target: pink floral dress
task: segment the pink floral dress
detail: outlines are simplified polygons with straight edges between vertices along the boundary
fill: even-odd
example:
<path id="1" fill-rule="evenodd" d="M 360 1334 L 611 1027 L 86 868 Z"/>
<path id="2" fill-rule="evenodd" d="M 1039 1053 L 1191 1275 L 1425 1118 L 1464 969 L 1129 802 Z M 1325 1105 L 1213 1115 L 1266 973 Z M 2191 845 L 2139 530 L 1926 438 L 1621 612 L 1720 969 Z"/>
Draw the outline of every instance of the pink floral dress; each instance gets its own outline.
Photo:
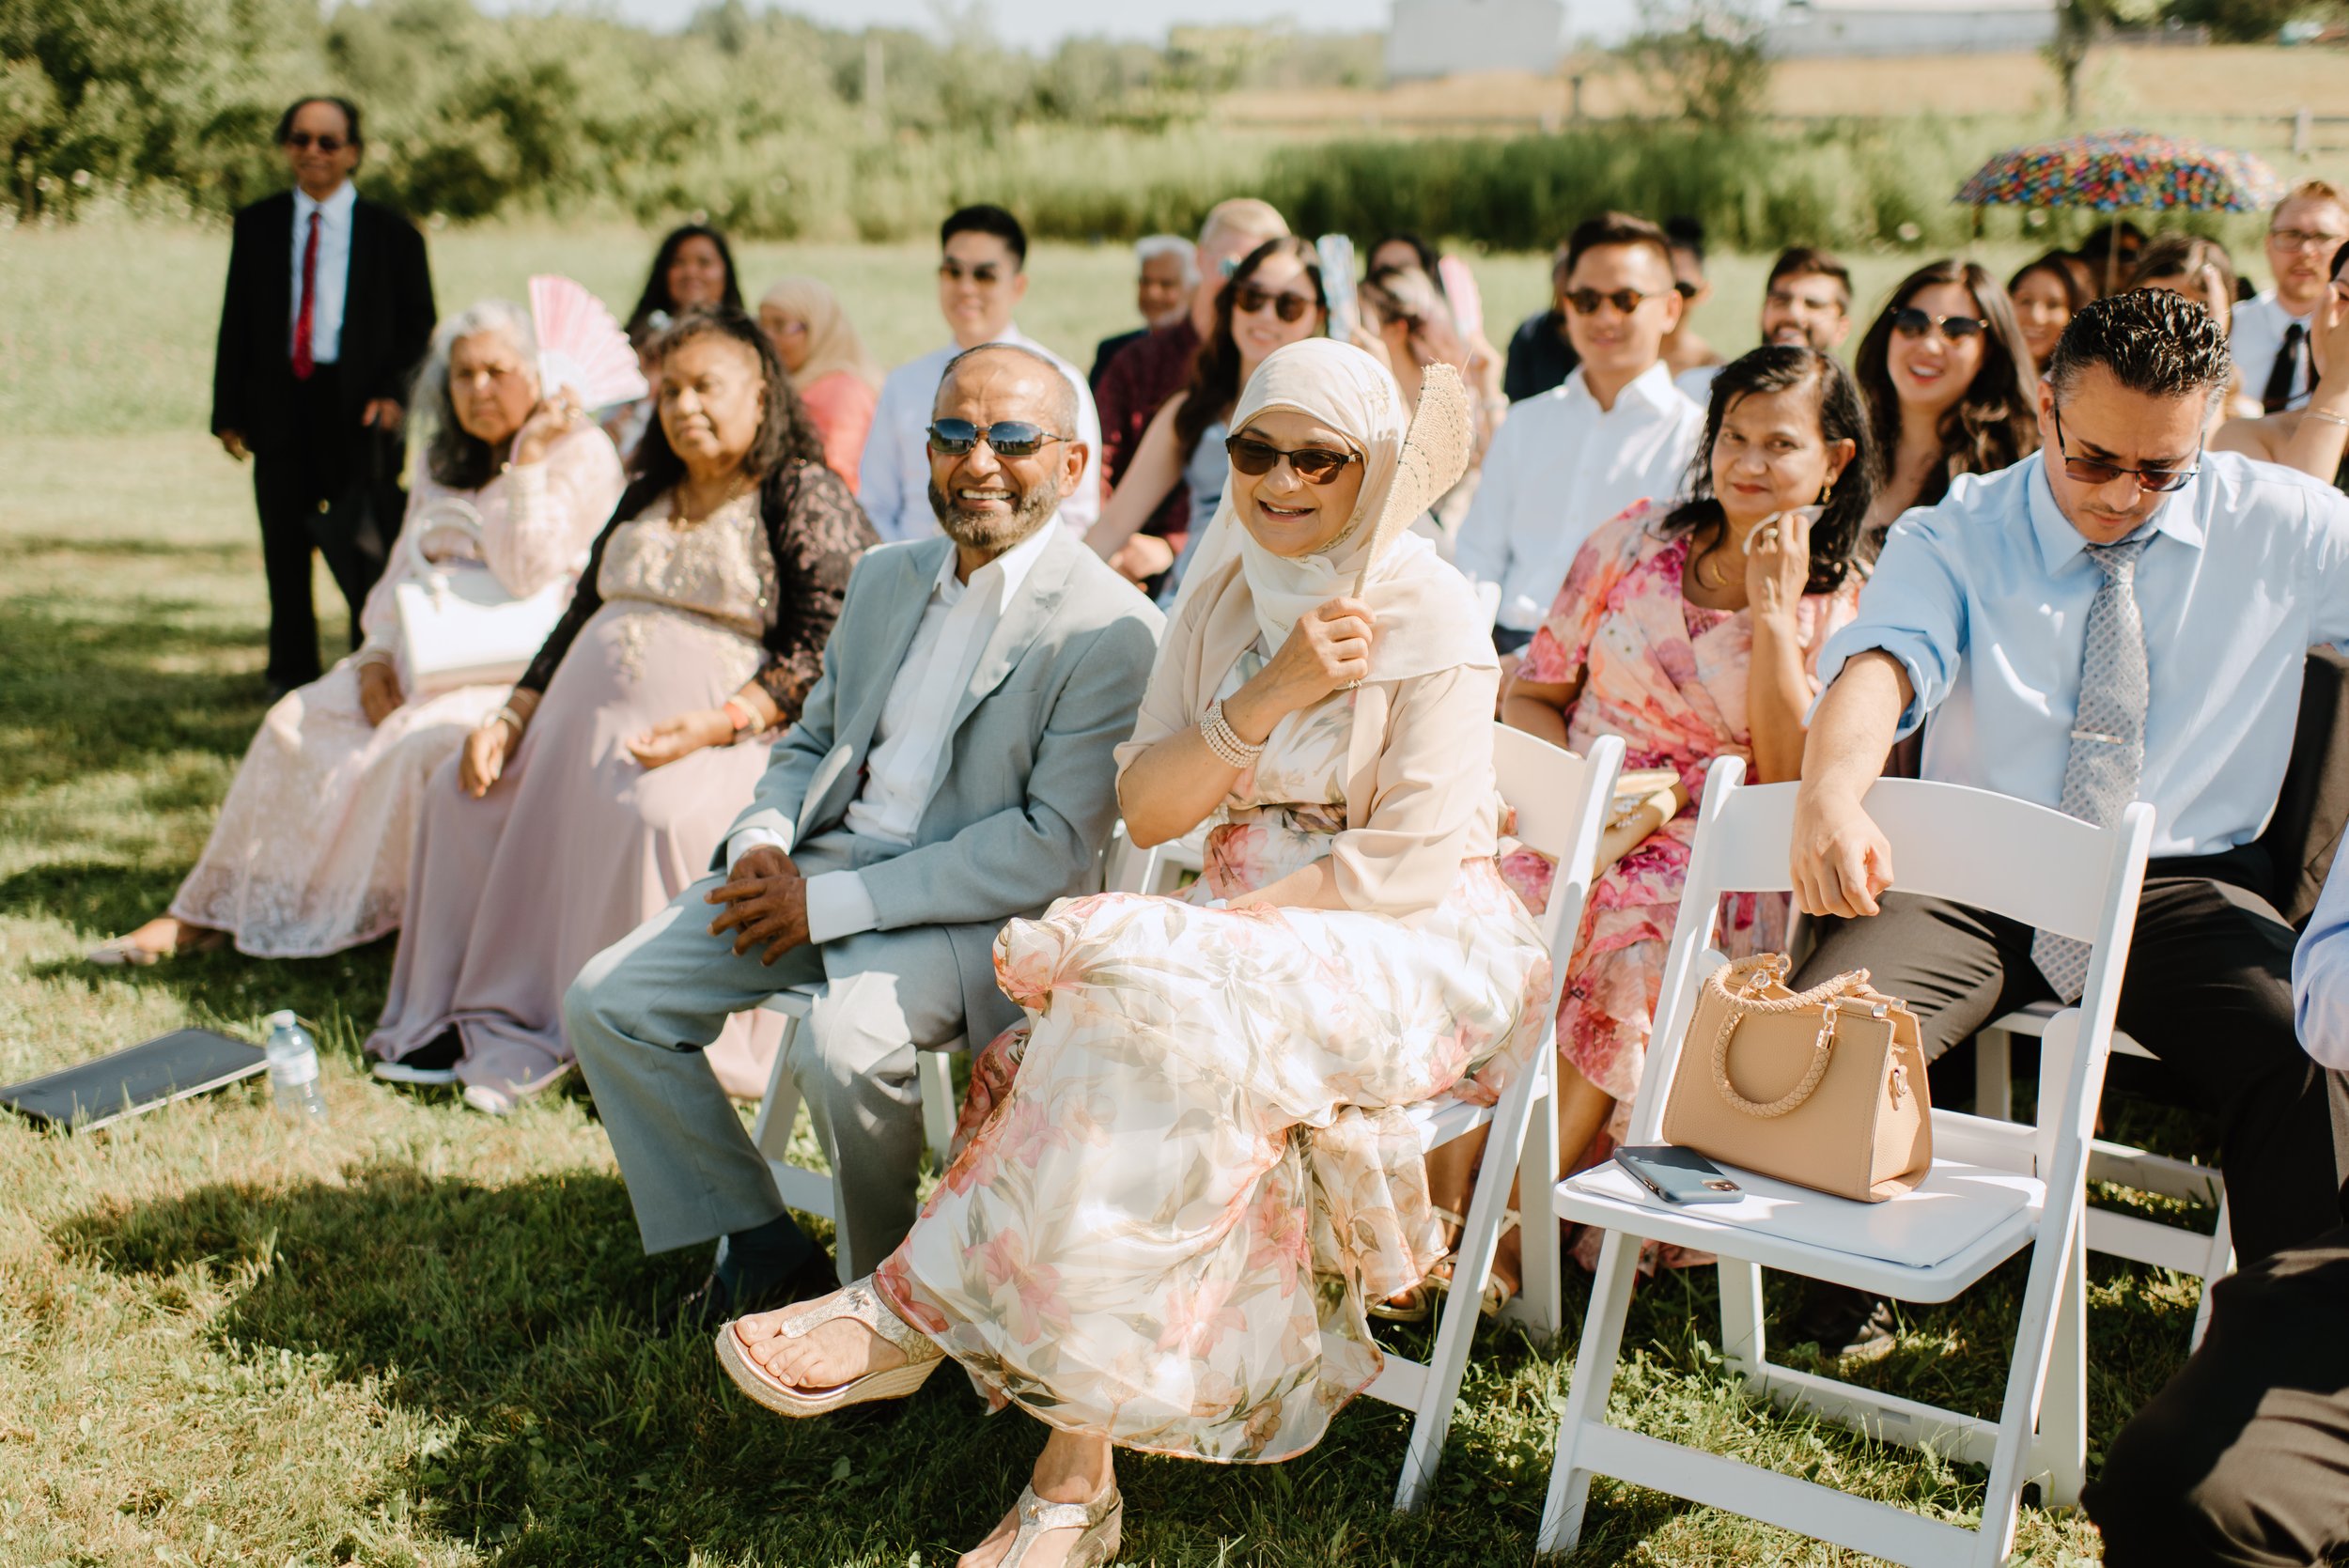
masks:
<path id="1" fill-rule="evenodd" d="M 1609 1127 L 1573 1169 L 1604 1158 L 1627 1127 L 1629 1109 L 1639 1088 L 1669 941 L 1683 891 L 1704 768 L 1719 755 L 1752 756 L 1746 701 L 1753 638 L 1750 614 L 1690 605 L 1682 591 L 1688 538 L 1661 539 L 1655 529 L 1669 508 L 1643 501 L 1604 525 L 1582 546 L 1518 673 L 1523 679 L 1546 684 L 1584 683 L 1568 719 L 1568 748 L 1582 753 L 1600 735 L 1624 737 L 1626 769 L 1672 768 L 1691 799 L 1689 808 L 1601 875 L 1593 889 L 1556 1023 L 1560 1056 L 1618 1103 Z M 1740 894 L 1725 898 L 1719 930 L 1731 956 L 1773 948 L 1784 939 L 1785 898 Z M 1805 596 L 1797 611 L 1806 669 L 1814 673 L 1820 648 L 1856 612 L 1860 579 L 1855 572 L 1835 594 Z M 1537 910 L 1546 903 L 1552 866 L 1531 850 L 1503 856 L 1502 876 Z"/>
<path id="2" fill-rule="evenodd" d="M 1312 1447 L 1334 1412 L 1376 1377 L 1382 1364 L 1362 1305 L 1413 1284 L 1444 1250 L 1408 1108 L 1448 1090 L 1487 1101 L 1531 1059 L 1549 971 L 1537 929 L 1487 855 L 1464 862 L 1447 897 L 1417 914 L 1209 907 L 1321 860 L 1346 821 L 1342 779 L 1353 722 L 1350 691 L 1284 720 L 1256 766 L 1239 778 L 1207 840 L 1204 875 L 1181 898 L 1106 894 L 1060 903 L 1042 919 L 1009 923 L 994 954 L 1002 986 L 1030 1016 L 981 1055 L 957 1154 L 906 1242 L 876 1274 L 881 1295 L 959 1360 L 993 1405 L 1014 1402 L 1059 1428 L 1107 1435 L 1120 1446 L 1224 1462 L 1276 1462 Z M 1226 694 L 1262 664 L 1261 644 L 1222 684 Z"/>

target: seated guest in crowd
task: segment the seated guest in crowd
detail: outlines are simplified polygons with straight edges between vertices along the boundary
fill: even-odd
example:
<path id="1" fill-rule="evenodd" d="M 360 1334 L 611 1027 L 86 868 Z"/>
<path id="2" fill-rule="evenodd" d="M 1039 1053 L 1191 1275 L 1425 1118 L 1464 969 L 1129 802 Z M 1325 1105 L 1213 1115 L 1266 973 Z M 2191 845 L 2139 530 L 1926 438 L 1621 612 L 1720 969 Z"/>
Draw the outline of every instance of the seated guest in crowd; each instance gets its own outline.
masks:
<path id="1" fill-rule="evenodd" d="M 1850 280 L 1847 269 L 1832 254 L 1810 247 L 1793 246 L 1780 252 L 1766 281 L 1766 294 L 1760 319 L 1763 345 L 1806 346 L 1826 353 L 1840 348 L 1850 334 Z M 1711 381 L 1721 366 L 1714 365 L 1688 370 L 1674 379 L 1679 390 L 1701 407 L 1709 401 Z"/>
<path id="2" fill-rule="evenodd" d="M 2075 252 L 2087 268 L 2097 298 L 2124 287 L 2147 236 L 2134 223 L 2124 220 L 2097 224 Z"/>
<path id="3" fill-rule="evenodd" d="M 1456 540 L 1455 562 L 1472 582 L 1499 584 L 1501 593 L 1494 640 L 1503 653 L 1516 653 L 1531 641 L 1584 539 L 1636 501 L 1674 497 L 1703 431 L 1704 412 L 1677 391 L 1661 358 L 1661 344 L 1679 320 L 1683 302 L 1673 287 L 1669 243 L 1662 230 L 1640 218 L 1610 211 L 1582 223 L 1569 240 L 1563 270 L 1568 326 L 1580 363 L 1556 389 L 1516 405 L 1485 458 L 1475 501 Z"/>
<path id="4" fill-rule="evenodd" d="M 2027 375 L 2035 377 L 2073 316 L 2097 296 L 2086 263 L 2076 254 L 2060 248 L 2049 250 L 2016 272 L 2006 286 L 2020 336 L 2030 357 L 2022 365 Z"/>
<path id="5" fill-rule="evenodd" d="M 856 490 L 859 461 L 875 412 L 882 375 L 827 285 L 812 277 L 791 276 L 775 283 L 761 300 L 757 314 L 823 442 L 826 465 Z"/>
<path id="6" fill-rule="evenodd" d="M 1181 235 L 1160 233 L 1145 236 L 1133 246 L 1137 269 L 1136 308 L 1144 325 L 1100 339 L 1087 380 L 1098 404 L 1104 375 L 1117 353 L 1156 331 L 1187 320 L 1191 299 L 1199 282 L 1195 246 Z"/>
<path id="7" fill-rule="evenodd" d="M 1553 301 L 1549 308 L 1524 318 L 1513 334 L 1506 350 L 1502 381 L 1503 395 L 1514 404 L 1561 386 L 1579 362 L 1579 352 L 1570 334 L 1565 298 L 1569 246 L 1562 246 L 1553 261 L 1551 275 Z"/>
<path id="8" fill-rule="evenodd" d="M 2158 287 L 2204 303 L 2225 330 L 2229 327 L 2237 301 L 2237 278 L 2231 258 L 2217 241 L 2192 235 L 2166 234 L 2154 237 L 2140 251 L 2129 280 L 2129 287 Z M 2262 415 L 2260 400 L 2245 394 L 2238 365 L 2226 396 L 2213 412 L 2214 430 L 2226 420 Z"/>
<path id="9" fill-rule="evenodd" d="M 2341 1561 L 2349 1548 L 2349 1225 L 2339 1225 L 2216 1282 L 2207 1335 L 2189 1361 L 2108 1444 L 2102 1470 L 2083 1490 L 2082 1503 L 2103 1536 L 2103 1560 L 2113 1568 L 2233 1568 L 2247 1564 L 2319 1564 Z M 2308 1055 L 2337 1077 L 2349 1070 L 2349 881 L 2337 863 L 2294 957 L 2293 979 L 2299 1039 Z M 2349 1218 L 2349 1186 L 2343 1186 L 2341 1218 Z"/>
<path id="10" fill-rule="evenodd" d="M 1291 237 L 1266 241 L 1248 254 L 1220 290 L 1212 332 L 1196 359 L 1190 383 L 1163 404 L 1086 542 L 1129 581 L 1143 585 L 1168 573 L 1190 541 L 1203 540 L 1221 501 L 1229 462 L 1223 444 L 1232 406 L 1265 358 L 1283 346 L 1326 334 L 1328 313 L 1317 253 L 1310 241 Z M 1190 516 L 1181 533 L 1166 536 L 1142 532 L 1170 492 L 1179 488 L 1186 491 Z M 1178 573 L 1168 580 L 1169 594 L 1180 580 Z"/>
<path id="11" fill-rule="evenodd" d="M 2331 270 L 2327 260 L 2349 238 L 2349 199 L 2340 188 L 2319 179 L 2294 186 L 2272 211 L 2264 245 L 2275 286 L 2243 303 L 2233 316 L 2230 343 L 2246 388 L 2260 399 L 2263 413 L 2285 412 L 2305 403 L 2315 379 L 2307 349 L 2313 314 L 2325 300 Z"/>
<path id="12" fill-rule="evenodd" d="M 1112 750 L 1130 731 L 1161 623 L 1157 612 L 1053 521 L 1063 492 L 1078 484 L 1090 456 L 1068 439 L 1077 403 L 1055 361 L 1020 347 L 973 349 L 951 362 L 937 396 L 928 495 L 945 537 L 889 546 L 867 556 L 855 574 L 818 682 L 719 851 L 725 875 L 704 877 L 583 970 L 566 1001 L 572 1037 L 623 1171 L 647 1252 L 730 1237 L 708 1281 L 678 1310 L 699 1328 L 767 1303 L 812 1256 L 733 1108 L 698 1056 L 736 1017 L 786 986 L 824 983 L 790 1062 L 834 1172 L 842 1278 L 869 1273 L 912 1225 L 921 1135 L 915 1050 L 991 1036 L 1019 1016 L 995 986 L 990 953 L 1003 922 L 1081 889 L 1116 816 Z"/>
<path id="13" fill-rule="evenodd" d="M 662 405 L 632 481 L 594 547 L 569 608 L 509 697 L 428 781 L 410 877 L 412 903 L 380 1024 L 367 1045 L 381 1078 L 410 1083 L 461 1083 L 468 1105 L 501 1114 L 569 1070 L 560 1006 L 563 990 L 584 961 L 649 917 L 698 876 L 765 765 L 771 732 L 794 722 L 812 684 L 853 561 L 873 536 L 845 483 L 823 465 L 821 442 L 763 331 L 739 310 L 689 313 L 662 341 Z M 741 1094 L 757 1094 L 779 1032 L 764 1014 L 734 1024 L 719 1079 Z"/>
<path id="14" fill-rule="evenodd" d="M 1834 637 L 1819 665 L 1828 689 L 1813 715 L 1792 833 L 1797 905 L 1828 922 L 1797 986 L 1859 967 L 1918 1011 L 1929 1062 L 2014 1007 L 2081 995 L 2087 950 L 1981 910 L 1898 892 L 1898 870 L 1862 802 L 1892 742 L 1938 711 L 1922 745 L 1922 777 L 1985 788 L 2108 825 L 2133 799 L 2155 807 L 2154 840 L 2119 1002 L 2119 1023 L 2217 1113 L 2234 1248 L 2247 1267 L 2334 1224 L 2335 1165 L 2325 1080 L 2295 1043 L 2289 969 L 2294 935 L 2262 892 L 2273 883 L 2257 839 L 2274 809 L 2293 742 L 2307 648 L 2349 635 L 2349 499 L 2302 474 L 2201 448 L 2205 414 L 2232 368 L 2224 334 L 2205 306 L 2150 289 L 2109 295 L 2077 315 L 2051 358 L 2036 401 L 2045 447 L 2036 458 L 1973 480 L 1894 525 L 1853 625 Z"/>
<path id="15" fill-rule="evenodd" d="M 1692 313 L 1710 300 L 1712 289 L 1703 269 L 1705 252 L 1703 224 L 1692 216 L 1681 215 L 1669 218 L 1664 226 L 1670 241 L 1675 288 L 1684 303 L 1680 323 L 1666 338 L 1662 357 L 1676 379 L 1701 368 L 1718 368 L 1724 361 L 1723 356 L 1693 329 Z"/>
<path id="16" fill-rule="evenodd" d="M 822 1302 L 741 1320 L 720 1331 L 721 1359 L 764 1405 L 797 1415 L 904 1392 L 950 1356 L 991 1400 L 1046 1413 L 1050 1430 L 1020 1502 L 978 1549 L 1099 1563 L 1112 1556 L 1123 1514 L 1112 1460 L 1119 1445 L 1221 1462 L 1275 1462 L 1304 1452 L 1380 1368 L 1363 1303 L 1418 1279 L 1439 1248 L 1407 1109 L 1480 1072 L 1525 1070 L 1548 965 L 1532 921 L 1497 876 L 1491 735 L 1497 668 L 1465 581 L 1408 533 L 1370 558 L 1381 518 L 1417 515 L 1428 471 L 1457 470 L 1468 427 L 1419 433 L 1432 450 L 1404 454 L 1407 415 L 1391 376 L 1361 349 L 1317 339 L 1268 358 L 1237 405 L 1227 498 L 1246 541 L 1170 627 L 1131 739 L 1119 749 L 1119 804 L 1136 844 L 1168 842 L 1217 815 L 1202 879 L 1185 898 L 1097 895 L 1009 925 L 996 944 L 998 976 L 1032 1021 L 1014 1076 L 899 1248 L 870 1278 Z"/>
<path id="17" fill-rule="evenodd" d="M 254 957 L 316 957 L 373 940 L 401 925 L 415 824 L 427 779 L 504 700 L 503 685 L 474 685 L 422 692 L 407 689 L 397 662 L 397 587 L 418 578 L 421 562 L 481 561 L 517 598 L 575 578 L 583 556 L 620 494 L 623 475 L 610 442 L 561 389 L 543 396 L 531 316 L 506 301 L 488 300 L 440 324 L 414 391 L 415 414 L 425 443 L 401 533 L 363 611 L 360 650 L 271 707 L 231 784 L 206 848 L 164 914 L 90 954 L 99 965 L 135 964 L 229 942 Z"/>
<path id="18" fill-rule="evenodd" d="M 1069 433 L 1088 453 L 1087 473 L 1061 498 L 1061 523 L 1081 536 L 1098 519 L 1100 501 L 1100 427 L 1090 389 L 1078 368 L 1018 330 L 1011 314 L 1027 290 L 1025 233 L 1017 217 L 1000 207 L 979 204 L 956 210 L 941 224 L 938 301 L 953 339 L 950 344 L 897 367 L 888 375 L 862 458 L 859 495 L 883 540 L 937 536 L 939 524 L 926 495 L 930 473 L 926 434 L 937 387 L 945 365 L 960 353 L 984 344 L 1004 342 L 1025 347 L 1060 364 L 1075 388 L 1079 411 Z"/>
<path id="19" fill-rule="evenodd" d="M 1289 226 L 1276 209 L 1256 198 L 1234 197 L 1215 205 L 1205 217 L 1194 254 L 1198 276 L 1185 315 L 1123 349 L 1101 373 L 1098 390 L 1103 446 L 1100 460 L 1105 481 L 1112 492 L 1122 483 L 1149 427 L 1166 401 L 1189 384 L 1198 353 L 1214 331 L 1221 290 L 1240 261 L 1268 241 L 1289 237 Z M 1142 532 L 1154 535 L 1185 534 L 1191 511 L 1182 488 L 1169 492 Z"/>
<path id="20" fill-rule="evenodd" d="M 2040 439 L 2034 420 L 2030 362 L 2003 289 L 1976 263 L 1946 260 L 1928 264 L 1904 279 L 1864 337 L 1855 358 L 1855 370 L 1871 420 L 1882 479 L 1859 543 L 1860 559 L 1872 563 L 1891 522 L 1908 508 L 1938 503 L 1957 474 L 1996 473 L 2036 450 Z"/>
<path id="21" fill-rule="evenodd" d="M 646 431 L 657 415 L 660 384 L 659 361 L 653 348 L 679 317 L 692 309 L 742 308 L 743 302 L 729 242 L 721 230 L 696 224 L 678 226 L 662 239 L 626 328 L 648 387 L 643 397 L 610 411 L 603 425 L 631 472 Z"/>
<path id="22" fill-rule="evenodd" d="M 1426 516 L 1414 524 L 1437 544 L 1439 554 L 1449 558 L 1458 529 L 1473 501 L 1481 461 L 1507 411 L 1508 403 L 1495 386 L 1488 396 L 1477 382 L 1498 377 L 1499 365 L 1489 358 L 1480 361 L 1476 350 L 1459 330 L 1439 279 L 1414 265 L 1375 267 L 1357 289 L 1361 329 L 1377 336 L 1376 353 L 1384 359 L 1409 406 L 1417 407 L 1427 366 L 1439 362 L 1453 365 L 1470 391 L 1473 437 L 1469 468 L 1455 486 L 1431 505 Z"/>
<path id="23" fill-rule="evenodd" d="M 2329 295 L 2307 322 L 2313 387 L 2301 408 L 2260 417 L 2233 420 L 2218 427 L 2212 439 L 2213 449 L 2235 452 L 2295 468 L 2349 490 L 2349 242 L 2342 243 L 2332 256 Z"/>
<path id="24" fill-rule="evenodd" d="M 1678 780 L 1610 827 L 1558 1017 L 1555 1094 L 1563 1156 L 1576 1171 L 1605 1158 L 1623 1135 L 1638 1088 L 1695 829 L 1694 802 L 1709 763 L 1724 754 L 1744 757 L 1756 783 L 1798 779 L 1818 659 L 1829 636 L 1854 618 L 1861 580 L 1852 555 L 1874 485 L 1866 423 L 1853 380 L 1833 354 L 1812 347 L 1766 346 L 1733 362 L 1713 380 L 1703 453 L 1684 502 L 1641 504 L 1606 524 L 1584 545 L 1509 688 L 1502 713 L 1508 724 L 1580 753 L 1602 734 L 1625 737 L 1627 768 L 1672 768 Z M 1783 901 L 1733 899 L 1721 931 L 1731 956 L 1784 947 Z M 1537 910 L 1547 902 L 1551 868 L 1541 857 L 1524 852 L 1504 859 L 1503 873 Z M 1468 1171 L 1460 1171 L 1456 1194 L 1438 1179 L 1439 1201 L 1464 1209 Z M 1514 1237 L 1501 1274 L 1516 1279 Z"/>

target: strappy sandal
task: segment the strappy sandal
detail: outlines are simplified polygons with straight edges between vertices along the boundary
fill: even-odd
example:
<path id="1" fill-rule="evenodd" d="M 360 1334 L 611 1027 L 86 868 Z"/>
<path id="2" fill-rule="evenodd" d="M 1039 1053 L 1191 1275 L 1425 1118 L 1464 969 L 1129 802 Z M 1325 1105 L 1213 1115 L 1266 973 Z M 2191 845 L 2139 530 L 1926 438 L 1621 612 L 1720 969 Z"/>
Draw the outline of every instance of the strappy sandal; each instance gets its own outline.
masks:
<path id="1" fill-rule="evenodd" d="M 1005 1555 L 998 1560 L 997 1568 L 1021 1568 L 1039 1537 L 1050 1531 L 1074 1529 L 1081 1532 L 1064 1558 L 1064 1568 L 1095 1568 L 1115 1560 L 1121 1543 L 1123 1503 L 1121 1493 L 1113 1483 L 1089 1503 L 1056 1503 L 1040 1498 L 1031 1486 L 1024 1487 L 1016 1506 L 1019 1528 Z"/>
<path id="2" fill-rule="evenodd" d="M 785 1339 L 800 1339 L 824 1324 L 846 1318 L 854 1320 L 905 1354 L 907 1364 L 866 1374 L 843 1384 L 817 1389 L 800 1389 L 781 1382 L 752 1358 L 739 1332 L 740 1318 L 723 1325 L 716 1336 L 717 1358 L 731 1379 L 754 1401 L 777 1414 L 808 1418 L 855 1404 L 903 1397 L 916 1390 L 944 1358 L 937 1343 L 907 1324 L 875 1295 L 866 1280 L 848 1285 L 823 1304 L 786 1320 L 776 1330 Z"/>
<path id="3" fill-rule="evenodd" d="M 1436 1311 L 1438 1297 L 1448 1288 L 1450 1269 L 1456 1252 L 1450 1248 L 1431 1265 L 1425 1278 L 1404 1291 L 1367 1305 L 1365 1311 L 1369 1317 L 1390 1322 L 1417 1323 L 1428 1320 Z M 1448 1209 L 1431 1204 L 1431 1213 L 1450 1227 L 1455 1242 L 1466 1226 L 1463 1217 Z"/>
<path id="4" fill-rule="evenodd" d="M 1490 1270 L 1479 1299 L 1480 1316 L 1487 1321 L 1497 1321 L 1503 1307 L 1517 1294 L 1517 1290 L 1492 1277 Z M 1452 1283 L 1452 1271 L 1457 1253 L 1439 1263 L 1429 1275 L 1428 1283 L 1439 1291 L 1448 1292 Z M 1496 1239 L 1496 1250 L 1500 1241 L 1522 1224 L 1520 1211 L 1514 1209 L 1505 1209 Z M 1448 1219 L 1455 1219 L 1447 1211 L 1438 1210 L 1439 1215 Z"/>

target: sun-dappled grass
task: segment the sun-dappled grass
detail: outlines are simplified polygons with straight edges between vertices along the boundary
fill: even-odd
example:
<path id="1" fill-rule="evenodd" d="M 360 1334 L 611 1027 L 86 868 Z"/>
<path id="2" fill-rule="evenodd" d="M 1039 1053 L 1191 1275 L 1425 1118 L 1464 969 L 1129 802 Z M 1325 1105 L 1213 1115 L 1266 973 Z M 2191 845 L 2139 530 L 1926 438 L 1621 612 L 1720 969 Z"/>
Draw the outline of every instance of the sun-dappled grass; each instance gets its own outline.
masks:
<path id="1" fill-rule="evenodd" d="M 646 1312 L 702 1260 L 642 1255 L 610 1150 L 584 1099 L 554 1095 L 504 1123 L 365 1079 L 357 1048 L 381 1005 L 391 944 L 297 964 L 212 955 L 129 974 L 82 966 L 83 948 L 162 908 L 197 848 L 260 708 L 262 586 L 246 479 L 199 432 L 223 237 L 196 229 L 120 228 L 0 235 L 0 468 L 11 480 L 0 505 L 0 1081 L 23 1078 L 193 1021 L 255 1036 L 267 1011 L 291 1005 L 320 1025 L 332 1126 L 292 1128 L 250 1087 L 182 1104 L 101 1134 L 67 1138 L 0 1121 L 0 1563 L 407 1564 L 940 1564 L 984 1533 L 1016 1492 L 1037 1436 L 1019 1417 L 988 1420 L 960 1379 L 941 1375 L 907 1404 L 803 1424 L 770 1419 L 732 1393 L 702 1342 L 648 1335 Z M 1571 1350 L 1484 1332 L 1432 1507 L 1406 1519 L 1386 1511 L 1407 1433 L 1400 1413 L 1358 1404 L 1315 1452 L 1283 1467 L 1225 1468 L 1143 1458 L 1126 1466 L 1131 1563 L 1368 1567 L 1528 1561 Z M 1979 1507 L 1980 1472 L 1756 1408 L 1719 1369 L 1713 1279 L 1701 1270 L 1647 1284 L 1633 1310 L 1616 1419 L 1957 1519 Z M 2180 1360 L 2196 1297 L 2190 1281 L 2100 1261 L 2092 1266 L 2091 1441 L 2098 1448 Z M 1821 1563 L 1857 1560 L 1792 1535 L 1602 1482 L 1579 1563 Z M 2020 1271 L 2016 1265 L 1951 1307 L 1920 1309 L 1869 1381 L 1984 1415 L 1996 1410 Z M 517 229 L 437 238 L 443 306 L 560 264 L 618 298 L 645 262 L 646 238 Z M 752 280 L 800 265 L 834 278 L 885 355 L 906 354 L 936 336 L 927 250 L 750 248 Z M 1072 353 L 1124 319 L 1124 260 L 1116 252 L 1040 246 L 1027 321 Z M 2021 1551 L 2042 1565 L 2093 1558 L 2094 1533 L 2076 1516 L 2030 1512 Z M 1709 332 L 1740 344 L 1761 263 L 1730 257 Z M 1496 316 L 1539 302 L 1543 263 L 1518 256 L 1488 272 Z M 1579 1278 L 1568 1284 L 1570 1330 L 1586 1295 Z"/>

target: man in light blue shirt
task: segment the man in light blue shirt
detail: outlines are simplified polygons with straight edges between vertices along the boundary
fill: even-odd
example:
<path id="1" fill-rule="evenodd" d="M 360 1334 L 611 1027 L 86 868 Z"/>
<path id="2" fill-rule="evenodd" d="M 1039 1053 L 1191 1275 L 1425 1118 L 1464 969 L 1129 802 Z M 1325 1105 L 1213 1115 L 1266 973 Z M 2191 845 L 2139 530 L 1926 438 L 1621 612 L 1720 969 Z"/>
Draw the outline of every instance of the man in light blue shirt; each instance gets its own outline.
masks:
<path id="1" fill-rule="evenodd" d="M 1920 1012 L 1929 1060 L 2020 1003 L 2078 995 L 2077 954 L 2003 917 L 1898 892 L 1888 846 L 1861 804 L 1893 740 L 1924 723 L 1923 776 L 1998 791 L 2102 822 L 2137 798 L 2156 808 L 2155 838 L 2123 984 L 2119 1023 L 2218 1113 L 2235 1248 L 2248 1264 L 2332 1225 L 2336 1185 L 2326 1079 L 2295 1040 L 2289 969 L 2295 935 L 2269 902 L 2275 876 L 2259 844 L 2289 760 L 2307 648 L 2349 635 L 2349 498 L 2295 472 L 2201 449 L 2206 415 L 2231 371 L 2225 334 L 2201 304 L 2156 291 L 2102 300 L 2077 316 L 2050 358 L 2039 395 L 2042 452 L 1997 474 L 1956 480 L 1945 501 L 1896 522 L 1855 620 L 1825 649 L 1794 829 L 1793 875 L 1801 908 L 1828 917 L 1810 974 L 1860 968 Z"/>

